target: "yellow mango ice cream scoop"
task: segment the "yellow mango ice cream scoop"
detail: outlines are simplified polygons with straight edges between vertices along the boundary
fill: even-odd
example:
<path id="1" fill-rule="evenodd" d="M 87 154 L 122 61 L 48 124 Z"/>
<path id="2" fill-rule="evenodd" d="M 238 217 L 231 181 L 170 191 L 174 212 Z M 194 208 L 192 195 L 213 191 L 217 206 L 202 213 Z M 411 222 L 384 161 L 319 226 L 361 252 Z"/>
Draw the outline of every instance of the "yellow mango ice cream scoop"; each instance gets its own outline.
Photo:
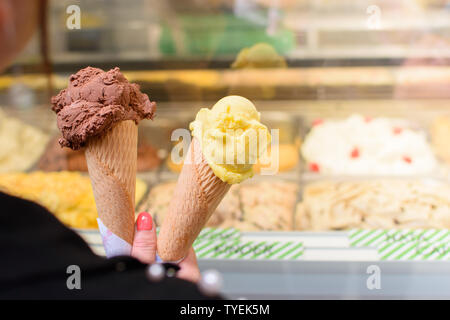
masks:
<path id="1" fill-rule="evenodd" d="M 232 184 L 239 183 L 253 176 L 253 165 L 267 148 L 271 141 L 271 137 L 266 126 L 260 123 L 260 114 L 250 100 L 240 96 L 227 96 L 218 101 L 211 109 L 203 108 L 198 112 L 195 120 L 190 125 L 190 129 L 194 138 L 198 139 L 204 156 L 215 175 L 223 181 Z"/>
<path id="2" fill-rule="evenodd" d="M 260 123 L 260 115 L 253 104 L 247 99 L 239 96 L 229 96 L 220 100 L 210 109 L 204 108 L 199 111 L 195 120 L 190 125 L 193 138 L 185 157 L 183 167 L 180 174 L 170 203 L 159 233 L 157 246 L 159 256 L 162 260 L 175 262 L 185 257 L 189 249 L 210 217 L 229 190 L 232 184 L 239 183 L 253 175 L 253 165 L 266 149 L 271 140 L 267 127 Z"/>

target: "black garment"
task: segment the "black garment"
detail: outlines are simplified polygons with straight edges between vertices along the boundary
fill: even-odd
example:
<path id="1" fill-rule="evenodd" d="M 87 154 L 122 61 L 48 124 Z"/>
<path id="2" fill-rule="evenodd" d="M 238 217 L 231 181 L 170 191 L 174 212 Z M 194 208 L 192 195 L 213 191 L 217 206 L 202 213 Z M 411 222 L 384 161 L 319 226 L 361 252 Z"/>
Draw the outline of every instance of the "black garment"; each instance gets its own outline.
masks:
<path id="1" fill-rule="evenodd" d="M 194 283 L 174 278 L 166 278 L 158 282 L 149 281 L 145 275 L 145 265 L 130 257 L 119 257 L 107 259 L 95 255 L 84 241 L 74 232 L 63 225 L 47 210 L 35 203 L 0 193 L 0 298 L 51 299 L 205 299 Z M 66 281 L 71 274 L 66 272 L 69 265 L 78 265 L 81 270 L 81 289 L 68 290 Z"/>

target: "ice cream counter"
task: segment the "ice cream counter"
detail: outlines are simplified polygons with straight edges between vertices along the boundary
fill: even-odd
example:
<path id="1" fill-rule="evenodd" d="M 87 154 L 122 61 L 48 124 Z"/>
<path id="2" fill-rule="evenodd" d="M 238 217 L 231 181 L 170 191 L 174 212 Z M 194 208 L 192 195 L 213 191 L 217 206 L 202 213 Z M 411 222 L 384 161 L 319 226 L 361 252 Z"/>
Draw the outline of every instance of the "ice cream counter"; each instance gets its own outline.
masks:
<path id="1" fill-rule="evenodd" d="M 447 101 L 430 101 L 287 101 L 255 102 L 261 112 L 261 120 L 271 129 L 279 129 L 278 151 L 280 155 L 279 172 L 274 175 L 258 175 L 250 181 L 232 186 L 194 243 L 201 270 L 216 269 L 224 276 L 224 292 L 235 298 L 356 298 L 360 297 L 423 298 L 448 298 L 450 283 L 450 189 L 447 134 L 450 130 L 450 118 L 445 111 Z M 101 239 L 97 229 L 95 204 L 83 152 L 56 148 L 57 134 L 54 117 L 48 107 L 29 110 L 1 110 L 0 121 L 9 127 L 0 126 L 0 139 L 4 147 L 0 152 L 0 189 L 39 202 L 56 215 L 63 223 L 77 231 L 90 245 L 94 252 L 104 255 Z M 137 152 L 136 213 L 145 210 L 151 213 L 158 227 L 163 223 L 183 163 L 174 163 L 170 155 L 177 150 L 177 140 L 170 137 L 176 128 L 188 128 L 198 108 L 187 104 L 181 108 L 169 103 L 160 103 L 157 121 L 140 126 Z M 367 282 L 378 272 L 380 276 L 381 289 Z M 74 193 L 70 198 L 65 195 L 64 188 L 70 185 Z M 256 163 L 255 172 L 261 172 L 264 165 Z M 336 155 L 330 163 L 330 154 Z"/>
<path id="2" fill-rule="evenodd" d="M 326 232 L 245 232 L 239 235 L 241 242 L 236 241 L 237 234 L 229 230 L 213 231 L 205 229 L 194 246 L 199 257 L 199 266 L 202 271 L 213 270 L 219 271 L 223 279 L 223 292 L 233 299 L 323 299 L 387 298 L 392 299 L 440 299 L 449 297 L 450 276 L 449 261 L 431 258 L 445 253 L 436 240 L 445 237 L 448 244 L 448 232 L 444 230 L 429 230 L 417 241 L 420 231 L 406 237 L 407 232 L 389 230 L 386 237 L 378 237 L 385 231 L 379 230 L 363 231 L 359 230 Z M 214 232 L 223 232 L 216 239 L 226 239 L 226 245 L 219 241 L 208 241 L 205 247 L 205 239 L 201 240 L 209 232 L 209 239 L 214 239 Z M 102 250 L 101 240 L 98 236 L 98 245 L 92 245 L 93 249 Z M 82 235 L 93 242 L 95 235 Z M 365 240 L 359 245 L 353 244 L 361 239 Z M 373 245 L 363 245 L 374 239 Z M 399 242 L 401 249 L 394 250 Z M 428 245 L 433 242 L 432 250 Z"/>

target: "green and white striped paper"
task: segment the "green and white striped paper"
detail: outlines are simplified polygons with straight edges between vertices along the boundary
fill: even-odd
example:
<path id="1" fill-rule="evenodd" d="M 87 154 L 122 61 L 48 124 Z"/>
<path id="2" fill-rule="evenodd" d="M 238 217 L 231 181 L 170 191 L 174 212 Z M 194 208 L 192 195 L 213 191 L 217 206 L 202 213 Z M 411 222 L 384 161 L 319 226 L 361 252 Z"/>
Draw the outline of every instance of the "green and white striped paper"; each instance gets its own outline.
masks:
<path id="1" fill-rule="evenodd" d="M 233 240 L 238 239 L 240 238 L 240 234 L 239 230 L 232 228 L 223 229 L 211 228 L 203 228 L 196 240 Z"/>
<path id="2" fill-rule="evenodd" d="M 194 243 L 194 249 L 198 258 L 209 259 L 234 259 L 257 260 L 294 260 L 298 259 L 302 256 L 304 249 L 302 242 L 288 241 L 241 241 L 240 234 L 236 229 L 204 229 Z"/>
<path id="3" fill-rule="evenodd" d="M 450 229 L 412 229 L 408 230 L 382 229 L 371 230 L 353 229 L 346 232 L 333 232 L 321 234 L 299 233 L 286 233 L 274 235 L 266 233 L 250 232 L 241 234 L 237 229 L 226 229 L 204 228 L 194 243 L 194 248 L 199 259 L 207 259 L 248 260 L 260 261 L 271 260 L 338 260 L 334 257 L 342 258 L 342 254 L 349 252 L 351 259 L 358 261 L 366 259 L 369 253 L 370 259 L 389 261 L 450 261 Z M 97 254 L 104 255 L 104 251 L 100 235 L 97 230 L 76 230 L 88 243 Z M 331 234 L 340 239 L 331 246 L 332 239 Z M 331 251 L 338 253 L 330 256 Z"/>
<path id="4" fill-rule="evenodd" d="M 450 260 L 450 229 L 407 229 L 397 230 L 391 229 L 387 230 L 379 229 L 372 230 L 354 229 L 349 231 L 350 245 L 354 247 L 364 247 L 377 248 L 380 260 L 392 260 L 396 261 L 401 260 Z"/>

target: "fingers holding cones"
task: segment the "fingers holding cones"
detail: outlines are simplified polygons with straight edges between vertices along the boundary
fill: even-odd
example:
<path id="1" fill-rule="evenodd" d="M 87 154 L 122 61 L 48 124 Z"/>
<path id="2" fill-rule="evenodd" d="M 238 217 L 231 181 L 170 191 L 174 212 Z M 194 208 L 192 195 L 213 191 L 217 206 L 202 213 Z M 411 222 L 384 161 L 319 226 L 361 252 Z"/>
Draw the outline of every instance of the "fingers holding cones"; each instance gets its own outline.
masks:
<path id="1" fill-rule="evenodd" d="M 156 262 L 156 256 L 157 238 L 155 225 L 150 214 L 146 212 L 141 212 L 136 221 L 136 230 L 132 247 L 131 256 L 146 264 L 151 264 Z M 188 252 L 187 256 L 183 260 L 179 262 L 180 269 L 177 274 L 178 278 L 194 282 L 198 282 L 201 277 L 195 253 L 192 247 L 191 247 Z"/>

